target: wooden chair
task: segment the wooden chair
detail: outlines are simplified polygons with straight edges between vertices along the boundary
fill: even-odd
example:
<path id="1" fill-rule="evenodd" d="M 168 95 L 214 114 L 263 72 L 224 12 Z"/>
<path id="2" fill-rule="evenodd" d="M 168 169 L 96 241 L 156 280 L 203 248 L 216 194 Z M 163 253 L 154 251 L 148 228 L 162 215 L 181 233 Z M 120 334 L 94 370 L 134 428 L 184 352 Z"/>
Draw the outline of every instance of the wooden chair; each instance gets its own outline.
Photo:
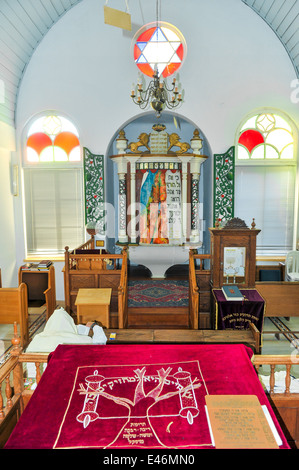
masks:
<path id="1" fill-rule="evenodd" d="M 27 287 L 25 283 L 21 283 L 18 288 L 0 288 L 0 324 L 9 324 L 13 325 L 15 321 L 19 325 L 20 329 L 21 346 L 24 348 L 28 345 L 29 341 L 28 314 L 28 296 Z"/>

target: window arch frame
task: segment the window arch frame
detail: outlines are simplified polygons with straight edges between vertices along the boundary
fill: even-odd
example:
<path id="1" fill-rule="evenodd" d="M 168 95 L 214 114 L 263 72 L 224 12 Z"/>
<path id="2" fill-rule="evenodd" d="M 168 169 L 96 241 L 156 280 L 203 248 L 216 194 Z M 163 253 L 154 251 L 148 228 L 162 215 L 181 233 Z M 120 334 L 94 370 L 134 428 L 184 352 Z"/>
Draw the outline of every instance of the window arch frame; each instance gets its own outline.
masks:
<path id="1" fill-rule="evenodd" d="M 284 112 L 280 110 L 275 108 L 264 107 L 262 108 L 256 109 L 247 114 L 240 122 L 236 130 L 235 137 L 235 166 L 257 165 L 287 165 L 298 166 L 298 129 L 293 120 Z M 292 159 L 283 159 L 279 158 L 275 159 L 270 158 L 266 159 L 267 158 L 260 159 L 256 158 L 240 159 L 238 157 L 238 143 L 241 131 L 242 128 L 247 121 L 255 116 L 261 115 L 262 114 L 268 114 L 279 115 L 285 120 L 292 130 L 294 148 L 293 152 L 294 158 Z"/>
<path id="2" fill-rule="evenodd" d="M 77 123 L 74 119 L 66 114 L 66 113 L 54 110 L 46 110 L 35 114 L 28 120 L 23 129 L 21 137 L 22 146 L 22 168 L 33 168 L 35 165 L 41 168 L 46 168 L 51 166 L 53 168 L 62 168 L 65 166 L 66 168 L 75 167 L 83 167 L 83 147 L 81 141 L 81 133 Z M 78 135 L 80 151 L 80 160 L 76 161 L 48 161 L 44 162 L 40 161 L 36 162 L 28 162 L 26 156 L 27 141 L 28 137 L 28 132 L 34 122 L 43 117 L 48 117 L 54 115 L 60 116 L 67 120 L 74 126 L 77 131 Z"/>
<path id="3" fill-rule="evenodd" d="M 36 259 L 36 256 L 51 258 L 63 255 L 65 246 L 69 245 L 72 249 L 85 241 L 85 231 L 84 176 L 84 169 L 83 146 L 81 140 L 81 133 L 76 121 L 65 113 L 55 110 L 50 109 L 37 113 L 30 118 L 24 126 L 21 135 L 21 170 L 23 217 L 24 215 L 23 225 L 24 229 L 26 257 L 30 258 L 32 256 Z M 77 223 L 77 228 L 79 235 L 77 234 L 78 242 L 73 245 L 71 240 L 65 240 L 59 247 L 59 240 L 62 234 L 56 234 L 56 248 L 48 248 L 41 249 L 34 241 L 36 226 L 33 223 L 34 221 L 32 200 L 28 207 L 28 182 L 33 175 L 39 171 L 46 172 L 48 169 L 52 176 L 55 172 L 54 180 L 57 181 L 59 170 L 64 171 L 71 170 L 76 180 L 76 193 L 81 209 L 78 210 Z M 27 159 L 27 142 L 29 130 L 35 121 L 43 117 L 51 116 L 52 115 L 61 116 L 72 124 L 76 130 L 78 135 L 80 156 L 80 160 L 74 161 L 65 160 L 61 161 L 41 161 L 29 162 Z M 56 225 L 56 230 L 62 230 L 62 226 Z M 64 208 L 61 208 L 61 214 Z"/>
<path id="4" fill-rule="evenodd" d="M 299 218 L 299 194 L 298 190 L 299 184 L 299 167 L 298 144 L 298 136 L 299 132 L 298 128 L 292 119 L 284 112 L 276 108 L 264 107 L 262 108 L 256 109 L 246 115 L 240 122 L 236 130 L 235 137 L 235 177 L 237 177 L 237 168 L 246 167 L 263 167 L 267 168 L 274 167 L 291 167 L 294 174 L 294 203 L 293 212 L 292 245 L 291 250 L 295 250 L 299 242 L 299 228 L 298 224 Z M 258 159 L 254 158 L 242 159 L 238 159 L 238 143 L 241 130 L 245 123 L 251 118 L 261 114 L 274 114 L 280 116 L 284 119 L 291 128 L 294 141 L 293 159 L 274 159 L 268 158 Z M 269 258 L 273 257 L 277 258 L 286 255 L 278 250 L 276 254 L 270 253 L 267 248 L 259 250 L 257 246 L 257 252 L 258 256 Z M 238 196 L 235 194 L 235 204 Z M 236 190 L 236 181 L 235 183 L 235 192 Z"/>

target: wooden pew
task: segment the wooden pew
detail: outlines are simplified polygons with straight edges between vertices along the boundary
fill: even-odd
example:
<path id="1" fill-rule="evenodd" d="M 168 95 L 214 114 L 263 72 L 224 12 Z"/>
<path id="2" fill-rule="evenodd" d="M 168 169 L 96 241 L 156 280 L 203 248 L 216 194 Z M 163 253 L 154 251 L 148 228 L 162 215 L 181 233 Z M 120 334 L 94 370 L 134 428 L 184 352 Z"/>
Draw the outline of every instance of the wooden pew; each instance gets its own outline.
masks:
<path id="1" fill-rule="evenodd" d="M 64 278 L 65 306 L 66 311 L 71 315 L 76 317 L 77 308 L 75 303 L 79 288 L 112 288 L 112 294 L 110 308 L 110 319 L 109 324 L 113 327 L 126 328 L 128 323 L 127 304 L 127 254 L 126 247 L 124 247 L 121 254 L 111 254 L 107 253 L 101 254 L 101 251 L 92 249 L 93 238 L 89 241 L 72 251 L 65 247 L 65 265 L 63 269 Z M 121 262 L 121 268 L 117 265 Z M 110 269 L 106 268 L 108 264 Z"/>
<path id="2" fill-rule="evenodd" d="M 107 344 L 193 344 L 244 344 L 252 349 L 257 355 L 260 351 L 260 333 L 256 327 L 251 322 L 248 330 L 219 330 L 169 329 L 103 329 L 107 339 Z"/>
<path id="3" fill-rule="evenodd" d="M 28 294 L 27 287 L 25 283 L 21 283 L 18 288 L 0 288 L 0 324 L 9 324 L 13 325 L 15 321 L 20 327 L 21 347 L 27 347 L 29 340 L 28 317 Z"/>
<path id="4" fill-rule="evenodd" d="M 274 281 L 272 282 L 256 282 L 256 288 L 265 301 L 265 317 L 295 317 L 299 316 L 299 282 L 284 282 L 286 281 L 278 282 Z"/>

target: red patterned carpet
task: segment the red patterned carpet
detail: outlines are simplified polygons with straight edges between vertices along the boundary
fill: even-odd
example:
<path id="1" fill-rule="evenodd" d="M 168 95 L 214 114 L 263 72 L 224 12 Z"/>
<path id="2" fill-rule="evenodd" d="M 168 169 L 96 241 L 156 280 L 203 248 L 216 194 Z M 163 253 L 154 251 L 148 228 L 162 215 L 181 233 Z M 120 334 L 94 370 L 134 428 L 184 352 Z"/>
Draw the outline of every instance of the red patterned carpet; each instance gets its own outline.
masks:
<path id="1" fill-rule="evenodd" d="M 129 281 L 128 286 L 128 307 L 184 307 L 189 305 L 189 283 L 185 280 L 163 280 L 155 280 Z"/>

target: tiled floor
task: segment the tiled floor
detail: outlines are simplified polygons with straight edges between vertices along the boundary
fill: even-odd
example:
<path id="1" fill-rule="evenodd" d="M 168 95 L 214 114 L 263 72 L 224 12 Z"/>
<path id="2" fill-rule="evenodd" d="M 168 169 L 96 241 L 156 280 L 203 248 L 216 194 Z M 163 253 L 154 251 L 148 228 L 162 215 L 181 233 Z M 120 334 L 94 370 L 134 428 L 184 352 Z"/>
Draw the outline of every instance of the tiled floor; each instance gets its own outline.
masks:
<path id="1" fill-rule="evenodd" d="M 269 317 L 264 319 L 264 323 L 262 339 L 262 354 L 290 354 L 294 352 L 298 347 L 299 350 L 299 318 L 292 317 L 288 320 L 284 318 L 280 319 L 287 328 L 293 332 L 294 337 L 289 340 L 281 333 L 280 333 L 277 338 L 277 334 L 269 333 L 268 332 L 276 331 L 278 334 L 279 330 L 272 322 Z M 299 354 L 299 351 L 296 353 Z"/>
<path id="2" fill-rule="evenodd" d="M 292 317 L 288 320 L 284 318 L 279 319 L 293 332 L 293 335 L 289 335 L 289 340 L 282 334 L 276 334 L 279 332 L 278 328 L 271 322 L 270 318 L 265 318 L 264 322 L 262 338 L 262 349 L 261 354 L 266 355 L 290 355 L 294 354 L 299 355 L 299 318 Z M 264 366 L 258 371 L 262 375 L 270 375 L 270 366 Z M 299 378 L 299 367 L 294 365 L 291 370 L 292 377 Z M 276 372 L 281 371 L 285 371 L 285 366 L 277 366 L 275 369 Z M 268 333 L 276 330 L 277 333 Z"/>

